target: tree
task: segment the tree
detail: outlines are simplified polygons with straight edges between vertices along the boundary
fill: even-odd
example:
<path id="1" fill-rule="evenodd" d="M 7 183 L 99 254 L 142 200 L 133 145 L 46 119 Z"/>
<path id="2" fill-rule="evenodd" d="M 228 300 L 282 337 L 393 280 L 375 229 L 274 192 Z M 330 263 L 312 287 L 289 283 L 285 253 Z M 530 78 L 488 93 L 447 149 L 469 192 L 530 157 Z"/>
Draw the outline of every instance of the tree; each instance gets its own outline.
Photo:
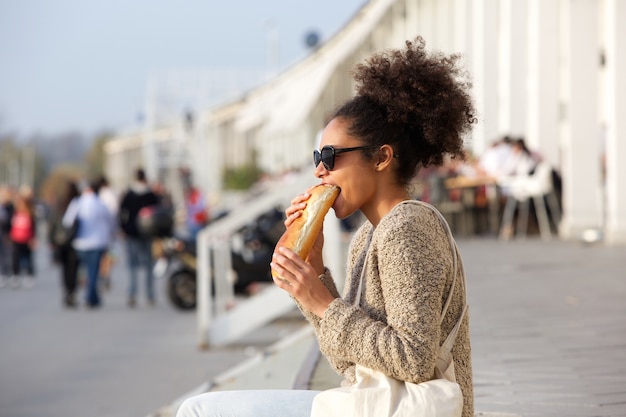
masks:
<path id="1" fill-rule="evenodd" d="M 7 184 L 17 188 L 23 186 L 31 187 L 34 191 L 43 175 L 45 175 L 42 158 L 35 143 L 18 143 L 11 137 L 0 138 L 0 184 Z"/>
<path id="2" fill-rule="evenodd" d="M 65 193 L 67 188 L 66 187 L 68 181 L 79 182 L 84 176 L 84 172 L 81 167 L 73 164 L 62 164 L 60 165 L 56 165 L 43 180 L 39 188 L 39 194 L 41 199 L 50 205 L 54 205 L 57 201 L 57 198 Z"/>
<path id="3" fill-rule="evenodd" d="M 104 131 L 98 134 L 92 143 L 91 148 L 86 152 L 85 159 L 86 168 L 85 170 L 86 174 L 90 179 L 100 175 L 104 172 L 104 165 L 105 161 L 104 146 L 112 137 L 112 133 Z"/>
<path id="4" fill-rule="evenodd" d="M 0 184 L 7 184 L 13 186 L 19 186 L 19 168 L 18 164 L 19 156 L 19 150 L 12 137 L 8 136 L 0 138 Z"/>
<path id="5" fill-rule="evenodd" d="M 263 173 L 263 172 L 259 167 L 257 161 L 257 153 L 254 149 L 250 151 L 248 158 L 248 163 L 232 168 L 226 168 L 223 173 L 223 183 L 224 189 L 231 190 L 247 190 L 259 180 Z"/>

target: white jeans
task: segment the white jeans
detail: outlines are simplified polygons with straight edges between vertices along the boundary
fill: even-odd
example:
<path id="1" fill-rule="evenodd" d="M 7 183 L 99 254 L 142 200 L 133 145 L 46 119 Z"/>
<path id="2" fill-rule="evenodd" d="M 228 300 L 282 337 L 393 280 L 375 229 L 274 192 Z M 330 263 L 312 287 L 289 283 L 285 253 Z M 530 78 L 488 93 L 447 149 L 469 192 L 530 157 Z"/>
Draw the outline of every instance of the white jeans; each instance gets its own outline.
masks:
<path id="1" fill-rule="evenodd" d="M 310 417 L 312 403 L 314 396 L 320 391 L 306 390 L 242 390 L 240 391 L 219 391 L 202 394 L 186 399 L 178 409 L 176 417 Z"/>

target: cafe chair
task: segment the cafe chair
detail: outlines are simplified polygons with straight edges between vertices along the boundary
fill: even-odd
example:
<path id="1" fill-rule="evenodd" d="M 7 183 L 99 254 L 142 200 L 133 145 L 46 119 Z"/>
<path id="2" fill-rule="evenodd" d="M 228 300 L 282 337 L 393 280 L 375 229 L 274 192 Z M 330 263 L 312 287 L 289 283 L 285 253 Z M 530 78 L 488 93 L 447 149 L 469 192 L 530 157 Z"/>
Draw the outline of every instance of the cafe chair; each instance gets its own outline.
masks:
<path id="1" fill-rule="evenodd" d="M 502 182 L 503 189 L 508 192 L 499 235 L 501 239 L 507 240 L 512 237 L 514 211 L 519 206 L 516 231 L 516 237 L 526 237 L 530 200 L 532 199 L 537 217 L 540 235 L 543 240 L 550 240 L 552 236 L 546 205 L 548 201 L 550 215 L 554 224 L 558 225 L 561 213 L 557 196 L 554 187 L 552 177 L 552 169 L 550 165 L 544 162 L 540 162 L 532 175 L 524 175 L 511 178 Z"/>

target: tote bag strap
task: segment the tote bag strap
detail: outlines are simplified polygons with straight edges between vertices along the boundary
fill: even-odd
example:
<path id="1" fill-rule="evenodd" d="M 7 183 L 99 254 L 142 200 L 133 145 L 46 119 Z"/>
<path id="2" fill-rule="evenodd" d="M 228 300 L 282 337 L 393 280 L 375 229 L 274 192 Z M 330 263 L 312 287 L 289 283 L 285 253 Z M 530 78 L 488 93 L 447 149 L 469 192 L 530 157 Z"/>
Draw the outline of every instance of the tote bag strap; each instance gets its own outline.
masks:
<path id="1" fill-rule="evenodd" d="M 451 352 L 459 329 L 468 309 L 466 300 L 461 313 L 457 321 L 440 348 L 436 367 L 442 377 L 445 373 L 453 362 L 453 358 Z M 446 231 L 449 239 L 453 258 L 453 271 L 454 269 L 453 281 L 449 293 L 442 309 L 440 324 L 442 323 L 452 299 L 453 294 L 457 279 L 458 266 L 457 251 L 457 246 L 447 222 L 441 213 L 436 208 L 429 204 L 418 200 L 410 200 L 415 204 L 419 204 L 432 210 L 440 220 Z M 462 281 L 462 289 L 466 293 L 466 281 L 464 272 L 463 270 L 461 275 Z M 468 298 L 465 293 L 465 300 Z"/>
<path id="2" fill-rule="evenodd" d="M 439 218 L 447 233 L 450 243 L 453 260 L 453 279 L 450 291 L 443 306 L 440 318 L 440 324 L 442 323 L 451 302 L 457 279 L 458 262 L 457 255 L 457 246 L 447 222 L 441 213 L 433 206 L 427 203 L 417 200 L 407 200 L 402 203 L 411 203 L 420 205 L 429 208 Z M 374 227 L 371 228 L 366 245 L 367 251 L 360 277 L 357 293 L 355 300 L 354 305 L 359 305 L 362 294 L 363 284 L 365 277 L 365 272 L 370 252 L 369 247 L 371 243 Z M 462 313 L 453 329 L 447 337 L 442 347 L 450 344 L 450 350 L 454 343 L 458 329 L 465 315 L 468 306 L 465 303 Z M 465 275 L 463 272 L 462 277 L 463 280 L 462 285 L 464 291 L 466 286 Z"/>
<path id="3" fill-rule="evenodd" d="M 373 226 L 367 238 L 366 249 L 366 255 L 360 275 L 359 284 L 356 297 L 354 302 L 354 306 L 359 306 L 360 302 L 360 299 L 362 295 L 363 283 L 365 279 L 365 272 L 370 253 L 369 246 L 370 246 L 374 230 Z"/>
<path id="4" fill-rule="evenodd" d="M 448 236 L 450 244 L 453 261 L 453 279 L 450 291 L 443 306 L 440 319 L 440 324 L 442 323 L 451 302 L 457 279 L 458 264 L 457 251 L 457 246 L 447 222 L 441 213 L 433 206 L 427 203 L 417 200 L 407 200 L 406 202 L 420 205 L 429 208 L 440 220 Z M 465 279 L 464 274 L 462 274 L 463 282 L 463 289 L 465 289 Z"/>
<path id="5" fill-rule="evenodd" d="M 443 215 L 433 206 L 427 203 L 417 200 L 407 200 L 406 202 L 420 205 L 429 208 L 440 220 L 447 233 L 449 239 L 453 260 L 453 279 L 449 294 L 448 295 L 443 307 L 440 319 L 440 324 L 442 323 L 451 302 L 454 289 L 456 285 L 458 268 L 457 247 L 449 226 Z M 461 314 L 455 325 L 447 337 L 442 346 L 449 346 L 449 351 L 452 348 L 459 328 L 468 308 L 467 302 L 465 303 Z M 464 292 L 466 287 L 465 275 L 463 271 L 462 276 L 462 286 Z"/>

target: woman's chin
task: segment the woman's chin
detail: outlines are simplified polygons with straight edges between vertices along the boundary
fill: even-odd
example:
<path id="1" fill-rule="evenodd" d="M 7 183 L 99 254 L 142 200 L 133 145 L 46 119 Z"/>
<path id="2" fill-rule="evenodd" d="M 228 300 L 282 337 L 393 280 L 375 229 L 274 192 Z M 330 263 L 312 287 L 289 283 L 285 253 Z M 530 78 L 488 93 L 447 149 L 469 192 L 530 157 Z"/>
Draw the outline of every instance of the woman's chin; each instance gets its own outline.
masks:
<path id="1" fill-rule="evenodd" d="M 342 220 L 348 217 L 353 214 L 356 210 L 350 212 L 340 205 L 334 205 L 333 208 L 335 215 L 338 219 Z"/>
<path id="2" fill-rule="evenodd" d="M 335 214 L 335 215 L 338 219 L 342 219 L 341 215 L 342 211 L 342 210 L 341 192 L 335 200 L 332 206 L 331 206 Z"/>

